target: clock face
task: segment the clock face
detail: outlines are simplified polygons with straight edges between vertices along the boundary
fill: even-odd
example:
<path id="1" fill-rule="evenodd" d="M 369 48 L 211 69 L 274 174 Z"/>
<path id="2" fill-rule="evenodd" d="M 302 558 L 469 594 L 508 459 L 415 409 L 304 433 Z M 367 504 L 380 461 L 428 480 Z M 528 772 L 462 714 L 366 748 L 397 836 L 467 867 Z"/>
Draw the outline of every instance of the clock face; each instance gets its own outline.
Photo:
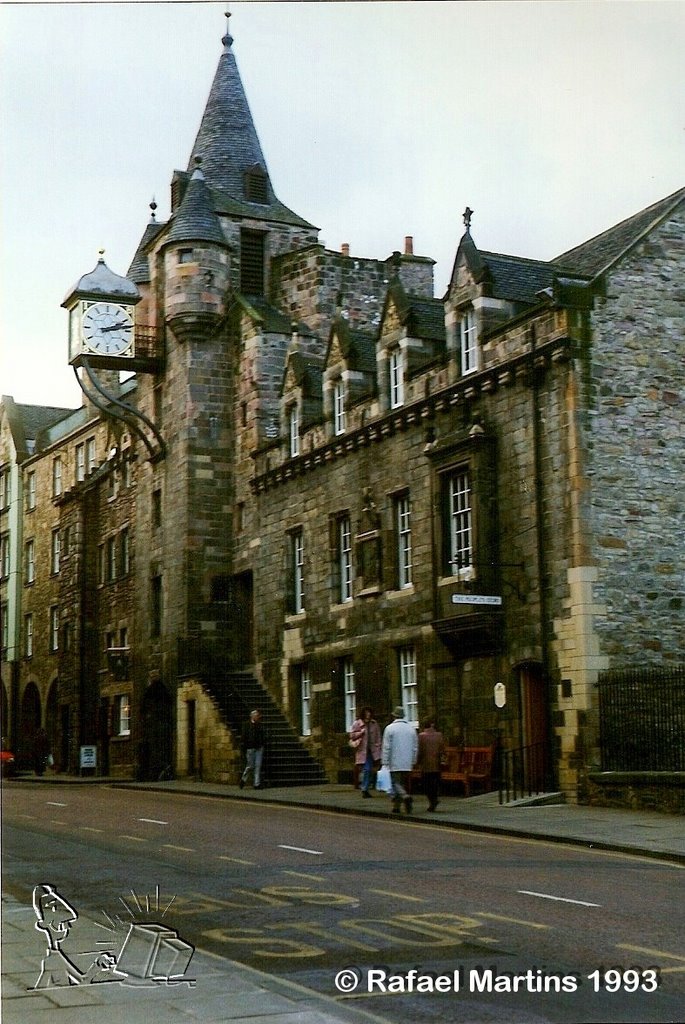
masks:
<path id="1" fill-rule="evenodd" d="M 102 301 L 91 304 L 84 312 L 82 318 L 82 334 L 85 346 L 95 354 L 112 356 L 124 355 L 131 349 L 134 333 L 132 315 L 126 307 L 113 302 Z"/>

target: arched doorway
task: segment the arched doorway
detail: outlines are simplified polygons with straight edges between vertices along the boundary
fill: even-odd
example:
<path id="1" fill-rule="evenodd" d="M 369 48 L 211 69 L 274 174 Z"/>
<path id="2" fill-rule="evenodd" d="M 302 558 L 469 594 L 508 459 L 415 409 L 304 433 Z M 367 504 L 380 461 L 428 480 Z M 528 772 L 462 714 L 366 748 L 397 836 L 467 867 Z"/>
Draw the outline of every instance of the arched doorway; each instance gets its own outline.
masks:
<path id="1" fill-rule="evenodd" d="M 19 732 L 17 740 L 17 749 L 15 753 L 21 767 L 28 767 L 32 764 L 34 740 L 35 734 L 41 725 L 41 704 L 39 692 L 35 683 L 29 682 L 24 691 L 21 702 L 19 725 Z"/>
<path id="2" fill-rule="evenodd" d="M 157 780 L 163 772 L 173 772 L 173 702 L 164 684 L 159 679 L 149 686 L 143 697 L 141 713 L 142 732 L 138 748 L 138 774 L 140 778 Z"/>
<path id="3" fill-rule="evenodd" d="M 58 680 L 55 679 L 49 689 L 46 703 L 45 722 L 45 728 L 49 739 L 50 749 L 56 756 L 56 752 L 60 750 L 58 732 L 58 709 L 57 700 Z"/>
<path id="4" fill-rule="evenodd" d="M 0 725 L 1 735 L 2 735 L 3 747 L 5 747 L 5 744 L 9 744 L 9 733 L 10 729 L 9 718 L 9 701 L 4 683 L 2 685 L 2 704 L 1 713 L 2 717 Z"/>

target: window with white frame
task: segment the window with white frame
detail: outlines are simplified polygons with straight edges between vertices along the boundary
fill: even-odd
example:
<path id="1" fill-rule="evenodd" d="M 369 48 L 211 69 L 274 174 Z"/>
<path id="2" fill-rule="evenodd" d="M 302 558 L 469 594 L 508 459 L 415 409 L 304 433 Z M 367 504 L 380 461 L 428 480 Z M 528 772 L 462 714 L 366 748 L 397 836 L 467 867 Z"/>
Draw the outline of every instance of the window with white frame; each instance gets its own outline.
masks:
<path id="1" fill-rule="evenodd" d="M 9 507 L 10 503 L 10 495 L 11 491 L 10 486 L 10 467 L 7 466 L 0 469 L 0 510 L 3 510 Z"/>
<path id="2" fill-rule="evenodd" d="M 9 532 L 5 532 L 0 537 L 0 578 L 4 579 L 9 577 L 10 571 L 10 536 Z"/>
<path id="3" fill-rule="evenodd" d="M 130 536 L 128 526 L 120 531 L 119 540 L 119 554 L 120 572 L 122 576 L 128 575 L 130 568 L 130 545 L 129 540 Z"/>
<path id="4" fill-rule="evenodd" d="M 118 736 L 126 736 L 130 735 L 131 729 L 131 704 L 129 695 L 120 695 L 116 698 L 115 705 L 117 732 Z"/>
<path id="5" fill-rule="evenodd" d="M 83 442 L 76 445 L 75 452 L 75 478 L 77 483 L 82 481 L 85 479 L 86 471 L 86 462 L 85 443 Z"/>
<path id="6" fill-rule="evenodd" d="M 37 488 L 36 475 L 35 471 L 28 471 L 26 477 L 26 488 L 25 492 L 26 502 L 26 507 L 27 511 L 31 511 L 36 508 L 37 492 Z"/>
<path id="7" fill-rule="evenodd" d="M 33 656 L 33 636 L 34 632 L 33 625 L 33 613 L 25 614 L 24 623 L 24 653 L 27 658 Z"/>
<path id="8" fill-rule="evenodd" d="M 61 550 L 61 533 L 59 528 L 57 528 L 52 530 L 51 541 L 51 572 L 54 576 L 60 572 Z"/>
<path id="9" fill-rule="evenodd" d="M 52 461 L 52 498 L 58 498 L 61 493 L 61 460 L 60 456 L 56 456 Z"/>
<path id="10" fill-rule="evenodd" d="M 28 585 L 35 581 L 35 543 L 33 539 L 26 542 L 25 549 L 25 581 Z"/>
<path id="11" fill-rule="evenodd" d="M 300 695 L 301 717 L 301 735 L 306 736 L 311 735 L 311 713 L 312 685 L 310 672 L 307 666 L 300 666 Z"/>
<path id="12" fill-rule="evenodd" d="M 448 575 L 461 575 L 471 571 L 473 555 L 472 516 L 472 499 L 468 468 L 463 467 L 448 475 L 447 483 L 448 547 L 447 553 L 449 562 Z"/>
<path id="13" fill-rule="evenodd" d="M 110 537 L 106 543 L 107 561 L 107 581 L 111 582 L 115 580 L 117 575 L 117 546 L 115 537 Z"/>
<path id="14" fill-rule="evenodd" d="M 59 610 L 57 606 L 52 606 L 50 609 L 50 652 L 56 652 L 59 648 Z"/>
<path id="15" fill-rule="evenodd" d="M 459 321 L 459 326 L 461 361 L 461 371 L 463 375 L 477 371 L 479 367 L 479 357 L 478 338 L 476 318 L 472 308 L 464 311 Z"/>
<path id="16" fill-rule="evenodd" d="M 0 649 L 3 653 L 7 651 L 9 644 L 9 611 L 7 603 L 0 604 Z"/>
<path id="17" fill-rule="evenodd" d="M 293 614 L 299 614 L 305 611 L 304 592 L 304 541 L 302 528 L 293 532 L 290 537 L 291 551 L 291 575 L 292 583 L 291 606 Z"/>
<path id="18" fill-rule="evenodd" d="M 397 557 L 398 577 L 397 581 L 399 590 L 412 586 L 412 545 L 411 522 L 411 509 L 409 495 L 405 494 L 398 497 L 395 504 Z"/>
<path id="19" fill-rule="evenodd" d="M 357 700 L 356 697 L 356 686 L 354 664 L 351 658 L 346 658 L 342 660 L 341 666 L 343 682 L 345 722 L 345 731 L 349 732 L 357 716 L 356 711 Z"/>
<path id="20" fill-rule="evenodd" d="M 416 650 L 412 645 L 399 649 L 399 670 L 401 694 L 401 702 L 405 712 L 406 720 L 412 723 L 418 723 L 418 700 Z"/>
<path id="21" fill-rule="evenodd" d="M 343 434 L 346 430 L 345 386 L 341 378 L 335 381 L 333 392 L 334 433 L 337 435 Z"/>
<path id="22" fill-rule="evenodd" d="M 86 445 L 86 470 L 87 474 L 91 474 L 96 467 L 96 448 L 95 437 L 87 438 Z"/>
<path id="23" fill-rule="evenodd" d="M 291 458 L 300 455 L 300 423 L 299 412 L 297 404 L 293 404 L 289 409 L 288 416 L 289 438 L 289 450 Z"/>
<path id="24" fill-rule="evenodd" d="M 350 516 L 346 515 L 341 517 L 338 523 L 339 601 L 344 603 L 352 600 L 353 569 L 352 564 L 352 537 Z"/>
<path id="25" fill-rule="evenodd" d="M 56 456 L 53 461 L 52 470 L 52 491 L 53 497 L 59 497 L 62 493 L 62 460 L 60 456 Z"/>
<path id="26" fill-rule="evenodd" d="M 404 371 L 402 353 L 398 346 L 390 351 L 389 360 L 390 407 L 393 409 L 400 407 L 404 404 Z"/>

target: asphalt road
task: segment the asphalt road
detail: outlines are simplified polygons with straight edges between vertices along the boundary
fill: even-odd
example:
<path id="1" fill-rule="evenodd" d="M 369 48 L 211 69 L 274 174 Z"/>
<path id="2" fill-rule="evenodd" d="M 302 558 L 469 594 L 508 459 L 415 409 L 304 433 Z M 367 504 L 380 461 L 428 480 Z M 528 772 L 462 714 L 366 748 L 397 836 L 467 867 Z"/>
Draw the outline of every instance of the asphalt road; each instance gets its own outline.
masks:
<path id="1" fill-rule="evenodd" d="M 50 881 L 82 912 L 93 916 L 113 932 L 138 917 L 164 917 L 188 943 L 366 1008 L 389 1021 L 520 1022 L 668 1022 L 685 1020 L 685 966 L 682 867 L 654 860 L 512 838 L 434 828 L 406 820 L 370 820 L 301 809 L 96 786 L 44 785 L 20 781 L 3 786 L 3 885 L 17 897 L 30 903 L 33 886 Z"/>

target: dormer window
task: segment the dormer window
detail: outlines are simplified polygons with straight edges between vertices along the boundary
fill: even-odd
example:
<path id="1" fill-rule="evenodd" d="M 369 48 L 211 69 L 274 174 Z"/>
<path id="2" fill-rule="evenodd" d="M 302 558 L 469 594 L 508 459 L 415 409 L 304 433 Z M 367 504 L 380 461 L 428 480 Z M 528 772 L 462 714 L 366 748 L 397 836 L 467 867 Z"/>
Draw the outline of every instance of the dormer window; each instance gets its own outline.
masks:
<path id="1" fill-rule="evenodd" d="M 345 387 L 343 381 L 340 379 L 335 382 L 333 392 L 333 405 L 334 431 L 335 435 L 340 435 L 344 433 L 346 429 Z"/>
<path id="2" fill-rule="evenodd" d="M 290 407 L 288 414 L 289 442 L 289 451 L 291 457 L 297 457 L 300 453 L 300 420 L 298 406 L 295 404 Z"/>
<path id="3" fill-rule="evenodd" d="M 404 403 L 404 370 L 401 349 L 398 347 L 391 350 L 389 358 L 390 407 L 393 409 L 401 407 Z"/>
<path id="4" fill-rule="evenodd" d="M 474 310 L 471 308 L 464 311 L 460 319 L 459 325 L 461 363 L 462 376 L 474 372 L 480 369 L 477 326 Z"/>
<path id="5" fill-rule="evenodd" d="M 245 172 L 244 183 L 245 198 L 249 202 L 266 205 L 268 200 L 267 175 L 261 167 L 257 166 Z"/>

